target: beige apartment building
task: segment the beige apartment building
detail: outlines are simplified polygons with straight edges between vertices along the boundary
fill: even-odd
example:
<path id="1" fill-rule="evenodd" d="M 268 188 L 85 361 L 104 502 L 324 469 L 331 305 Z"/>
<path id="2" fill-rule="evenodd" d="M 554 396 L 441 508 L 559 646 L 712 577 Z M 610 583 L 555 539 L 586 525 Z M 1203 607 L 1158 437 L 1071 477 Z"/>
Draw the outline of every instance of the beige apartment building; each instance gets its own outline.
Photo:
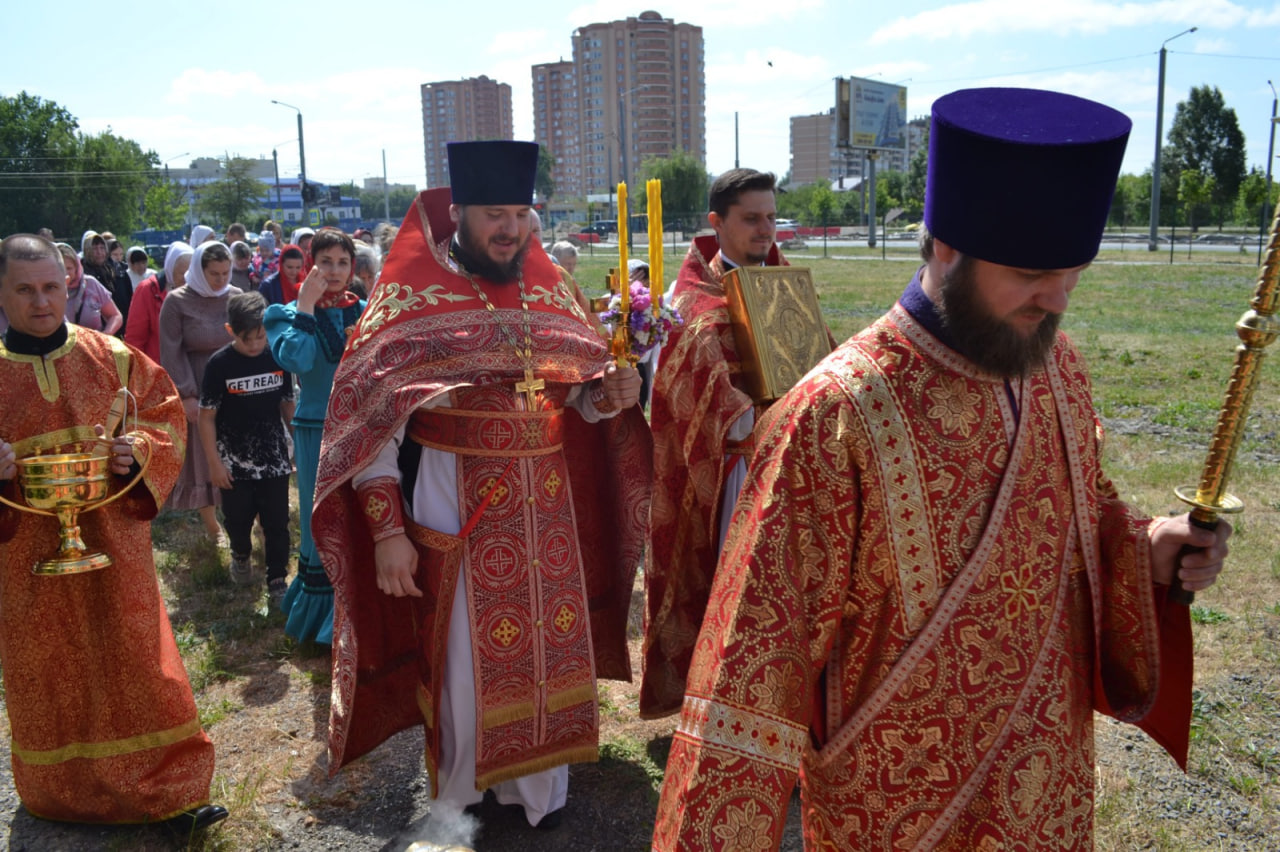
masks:
<path id="1" fill-rule="evenodd" d="M 533 66 L 535 140 L 547 146 L 556 160 L 555 178 L 558 197 L 574 197 L 606 193 L 622 179 L 634 185 L 644 158 L 669 155 L 680 148 L 705 163 L 705 77 L 702 29 L 647 11 L 634 18 L 584 26 L 572 32 L 573 60 Z"/>
<path id="2" fill-rule="evenodd" d="M 513 138 L 511 87 L 482 75 L 476 78 L 428 83 L 421 86 L 426 182 L 426 188 L 449 186 L 449 178 L 446 146 L 448 142 L 498 139 L 509 140 Z"/>

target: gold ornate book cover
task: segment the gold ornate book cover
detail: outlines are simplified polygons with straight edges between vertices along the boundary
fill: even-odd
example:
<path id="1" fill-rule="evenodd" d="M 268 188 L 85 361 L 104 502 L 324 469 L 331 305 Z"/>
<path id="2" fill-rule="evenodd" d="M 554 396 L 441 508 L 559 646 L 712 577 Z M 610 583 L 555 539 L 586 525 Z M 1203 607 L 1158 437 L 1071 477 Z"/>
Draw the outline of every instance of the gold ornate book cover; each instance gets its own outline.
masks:
<path id="1" fill-rule="evenodd" d="M 734 268 L 723 279 L 736 342 L 748 390 L 756 402 L 770 402 L 782 396 L 831 350 L 809 269 L 795 266 L 755 266 Z"/>

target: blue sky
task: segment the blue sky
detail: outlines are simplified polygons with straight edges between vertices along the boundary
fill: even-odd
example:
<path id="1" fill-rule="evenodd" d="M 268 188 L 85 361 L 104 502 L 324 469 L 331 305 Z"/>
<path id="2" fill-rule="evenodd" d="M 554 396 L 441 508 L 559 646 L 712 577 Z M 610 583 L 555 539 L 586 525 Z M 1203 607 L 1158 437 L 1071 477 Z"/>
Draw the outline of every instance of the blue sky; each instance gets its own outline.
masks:
<path id="1" fill-rule="evenodd" d="M 788 170 L 788 117 L 822 111 L 833 105 L 835 76 L 864 76 L 907 85 L 909 115 L 926 115 L 934 98 L 954 89 L 985 85 L 1031 86 L 1061 90 L 1107 102 L 1135 121 L 1123 170 L 1135 174 L 1149 167 L 1153 155 L 1158 51 L 1163 41 L 1194 25 L 1200 29 L 1169 44 L 1164 130 L 1168 130 L 1176 103 L 1195 85 L 1216 85 L 1237 113 L 1248 144 L 1247 163 L 1265 167 L 1272 99 L 1268 78 L 1280 85 L 1280 3 L 1236 0 L 1171 0 L 1112 2 L 1096 0 L 863 3 L 849 0 L 683 0 L 679 3 L 629 6 L 619 2 L 516 2 L 497 0 L 474 4 L 392 0 L 363 4 L 181 5 L 119 2 L 110 5 L 63 0 L 54 15 L 31 2 L 5 10 L 5 49 L 0 52 L 0 95 L 24 90 L 64 105 L 89 132 L 112 128 L 179 166 L 195 156 L 268 156 L 277 148 L 283 176 L 297 174 L 295 111 L 270 104 L 272 98 L 299 106 L 304 115 L 308 174 L 327 183 L 381 176 L 384 147 L 389 180 L 424 185 L 419 84 L 484 74 L 512 85 L 516 138 L 532 138 L 530 65 L 570 57 L 574 27 L 653 11 L 703 28 L 706 49 L 708 169 L 716 173 L 734 165 L 733 113 L 741 115 L 741 164 L 783 173 Z"/>

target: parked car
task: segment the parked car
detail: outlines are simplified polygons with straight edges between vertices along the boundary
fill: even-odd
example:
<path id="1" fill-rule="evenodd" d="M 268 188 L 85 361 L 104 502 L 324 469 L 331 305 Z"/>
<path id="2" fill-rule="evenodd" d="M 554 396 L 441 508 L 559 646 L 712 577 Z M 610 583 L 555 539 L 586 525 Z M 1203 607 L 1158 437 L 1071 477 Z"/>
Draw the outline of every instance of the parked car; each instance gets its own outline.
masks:
<path id="1" fill-rule="evenodd" d="M 617 224 L 616 220 L 598 220 L 584 228 L 584 232 L 597 234 L 602 237 L 606 236 L 611 233 L 616 233 L 617 229 Z"/>

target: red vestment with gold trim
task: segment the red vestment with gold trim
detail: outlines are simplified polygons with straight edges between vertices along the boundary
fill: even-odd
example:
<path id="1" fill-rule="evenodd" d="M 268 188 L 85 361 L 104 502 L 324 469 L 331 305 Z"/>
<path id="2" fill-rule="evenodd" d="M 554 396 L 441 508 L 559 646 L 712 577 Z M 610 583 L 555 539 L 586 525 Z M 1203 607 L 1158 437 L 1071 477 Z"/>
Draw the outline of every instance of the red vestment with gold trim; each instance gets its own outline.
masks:
<path id="1" fill-rule="evenodd" d="M 726 270 L 715 235 L 695 238 L 681 267 L 672 303 L 685 322 L 672 330 L 655 375 L 650 417 L 655 453 L 650 538 L 645 564 L 646 610 L 640 713 L 648 719 L 679 711 L 696 637 L 703 617 L 719 553 L 719 524 L 726 479 L 737 455 L 726 461 L 729 428 L 753 407 L 745 388 L 722 280 Z M 786 265 L 775 244 L 765 265 Z M 749 461 L 749 441 L 741 450 Z"/>
<path id="2" fill-rule="evenodd" d="M 530 247 L 523 274 L 531 327 L 532 359 L 519 357 L 513 343 L 523 344 L 521 299 L 516 285 L 500 285 L 453 271 L 446 256 L 454 225 L 448 219 L 449 190 L 423 192 L 406 218 L 335 378 L 322 450 L 312 528 L 335 590 L 334 685 L 329 744 L 331 773 L 405 727 L 426 727 L 428 768 L 434 784 L 439 759 L 441 682 L 451 606 L 457 582 L 466 582 L 477 677 L 477 788 L 565 763 L 596 758 L 595 677 L 631 678 L 625 632 L 632 584 L 644 541 L 652 458 L 648 429 L 638 406 L 592 425 L 563 405 L 569 389 L 599 376 L 609 361 L 607 347 L 575 302 L 571 283 L 536 245 Z M 457 455 L 459 511 L 463 521 L 475 514 L 487 492 L 495 493 L 466 540 L 415 527 L 410 539 L 461 559 L 425 560 L 415 578 L 424 598 L 392 598 L 377 588 L 371 535 L 351 483 L 403 426 L 408 440 Z M 530 364 L 546 387 L 533 411 L 513 388 Z M 474 288 L 481 287 L 495 310 L 489 312 Z M 449 407 L 426 407 L 446 394 Z"/>
<path id="3" fill-rule="evenodd" d="M 1100 440 L 1086 373 L 1073 346 L 1060 334 L 1048 367 L 1015 384 L 1015 395 L 936 340 L 899 307 L 840 348 L 768 413 L 757 429 L 757 451 L 714 584 L 664 782 L 654 839 L 655 850 L 776 849 L 798 773 L 806 849 L 1002 849 L 1091 848 L 1094 779 L 1093 710 L 1133 722 L 1169 712 L 1186 737 L 1190 689 L 1160 668 L 1163 660 L 1190 667 L 1187 631 L 1162 632 L 1156 621 L 1164 599 L 1150 583 L 1149 521 L 1124 506 L 1099 466 Z"/>
<path id="4" fill-rule="evenodd" d="M 25 808 L 38 817 L 79 822 L 134 823 L 165 819 L 208 802 L 215 752 L 198 719 L 195 704 L 157 583 L 149 524 L 176 481 L 183 457 L 186 423 L 179 397 L 167 373 L 142 353 L 111 337 L 70 325 L 67 343 L 45 357 L 17 354 L 0 346 L 0 384 L 9 403 L 0 408 L 0 437 L 13 444 L 18 459 L 39 452 L 88 450 L 95 442 L 94 424 L 104 424 L 119 387 L 127 386 L 137 399 L 137 425 L 131 403 L 126 427 L 146 435 L 150 462 L 143 480 L 117 501 L 78 516 L 86 546 L 108 552 L 115 564 L 83 574 L 35 576 L 31 566 L 57 551 L 59 521 L 0 506 L 0 652 L 11 731 L 14 782 Z M 10 500 L 19 495 L 15 482 L 5 492 Z"/>

